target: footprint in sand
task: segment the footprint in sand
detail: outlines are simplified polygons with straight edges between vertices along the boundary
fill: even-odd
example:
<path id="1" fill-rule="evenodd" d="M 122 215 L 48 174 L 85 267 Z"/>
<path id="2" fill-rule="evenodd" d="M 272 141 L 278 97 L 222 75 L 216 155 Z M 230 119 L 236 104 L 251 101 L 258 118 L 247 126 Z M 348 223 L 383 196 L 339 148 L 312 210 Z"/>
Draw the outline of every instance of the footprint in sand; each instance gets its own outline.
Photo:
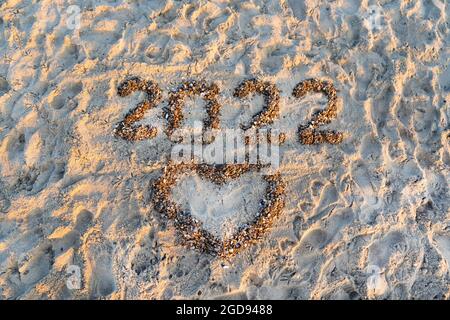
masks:
<path id="1" fill-rule="evenodd" d="M 448 276 L 448 269 L 443 267 L 446 264 L 442 255 L 448 254 L 448 238 L 444 239 L 441 233 L 435 233 L 432 240 L 435 242 L 435 245 L 431 244 L 427 239 L 423 247 L 423 254 L 418 264 L 418 269 L 416 272 L 413 283 L 406 292 L 410 295 L 405 294 L 408 298 L 413 297 L 420 300 L 438 299 L 440 300 L 448 296 L 448 285 L 449 281 Z"/>
<path id="2" fill-rule="evenodd" d="M 390 258 L 394 252 L 398 251 L 402 253 L 406 252 L 408 247 L 406 241 L 405 236 L 400 232 L 396 231 L 392 231 L 380 239 L 375 241 L 370 245 L 369 249 L 368 260 L 370 265 L 375 265 L 383 268 L 387 266 Z"/>
<path id="3" fill-rule="evenodd" d="M 74 227 L 58 228 L 50 235 L 27 253 L 23 263 L 13 259 L 11 262 L 17 264 L 16 268 L 0 278 L 0 282 L 5 281 L 13 283 L 11 291 L 4 297 L 14 298 L 20 296 L 24 293 L 32 297 L 42 295 L 60 297 L 59 294 L 70 298 L 71 294 L 67 292 L 66 283 L 67 278 L 64 271 L 73 261 L 74 256 L 80 246 L 80 238 L 88 227 L 92 220 L 92 213 L 86 210 L 79 210 L 75 212 Z M 33 231 L 38 235 L 34 236 L 29 232 L 25 233 L 25 239 L 31 239 L 34 243 L 27 243 L 20 239 L 14 244 L 26 252 L 28 247 L 34 244 L 42 236 L 40 231 Z M 44 285 L 49 282 L 55 283 L 50 292 L 44 291 L 39 292 L 31 291 L 27 293 L 24 291 L 31 286 L 37 287 L 41 284 Z M 27 226 L 41 223 L 41 213 L 37 212 L 30 215 L 30 220 L 26 222 Z M 10 259 L 15 257 L 11 254 Z"/>
<path id="4" fill-rule="evenodd" d="M 361 206 L 360 219 L 365 223 L 373 223 L 376 216 L 376 212 L 380 205 L 378 197 L 377 189 L 379 186 L 374 184 L 377 182 L 371 177 L 368 167 L 361 161 L 357 161 L 352 164 L 351 169 L 351 178 L 354 182 L 364 200 Z"/>
<path id="5" fill-rule="evenodd" d="M 8 211 L 10 207 L 11 203 L 7 196 L 1 191 L 0 192 L 0 213 L 4 213 L 8 212 Z"/>
<path id="6" fill-rule="evenodd" d="M 111 294 L 115 289 L 115 283 L 112 272 L 112 259 L 113 247 L 103 236 L 99 230 L 93 229 L 86 235 L 82 249 L 85 256 L 86 263 L 85 274 L 86 283 L 89 296 L 92 299 L 105 297 Z"/>
<path id="7" fill-rule="evenodd" d="M 69 82 L 64 84 L 63 84 L 58 88 L 51 92 L 48 98 L 48 102 L 51 107 L 56 110 L 62 109 L 66 104 L 67 106 L 68 101 L 72 99 L 80 93 L 81 93 L 84 85 L 80 82 Z"/>
<path id="8" fill-rule="evenodd" d="M 0 96 L 4 95 L 6 93 L 10 90 L 10 86 L 8 82 L 4 77 L 0 76 Z"/>
<path id="9" fill-rule="evenodd" d="M 19 268 L 20 278 L 22 285 L 27 287 L 36 283 L 46 276 L 50 271 L 54 262 L 54 253 L 51 245 L 48 241 L 44 241 L 44 242 L 33 250 L 28 254 L 30 258 L 26 263 Z"/>
<path id="10" fill-rule="evenodd" d="M 211 275 L 211 269 L 210 260 L 194 252 L 187 253 L 189 254 L 178 257 L 164 265 L 163 269 L 161 271 L 162 278 L 167 278 L 171 288 L 171 293 L 186 296 L 190 296 L 197 293 L 200 288 L 207 283 Z"/>
<path id="11" fill-rule="evenodd" d="M 323 248 L 328 245 L 331 241 L 336 242 L 338 238 L 342 237 L 341 230 L 351 223 L 354 219 L 355 215 L 353 211 L 349 208 L 343 208 L 335 211 L 328 217 L 324 226 L 321 225 L 322 222 L 318 222 L 319 225 L 316 224 L 309 229 L 305 231 L 303 235 L 301 235 L 299 244 L 294 249 L 293 253 L 299 267 L 303 269 L 308 270 L 307 266 L 315 266 L 322 258 L 323 252 Z"/>
<path id="12" fill-rule="evenodd" d="M 0 146 L 0 156 L 2 160 L 4 166 L 8 166 L 13 167 L 17 163 L 22 163 L 24 158 L 23 154 L 25 147 L 26 140 L 25 135 L 22 128 L 22 130 L 15 128 L 4 138 L 2 143 Z"/>
<path id="13" fill-rule="evenodd" d="M 397 287 L 400 283 L 407 287 L 411 287 L 415 281 L 419 265 L 419 261 L 422 255 L 421 250 L 419 250 L 419 244 L 414 238 L 399 230 L 395 230 L 387 233 L 382 237 L 371 242 L 368 248 L 366 271 L 370 271 L 370 267 L 377 272 L 367 272 L 368 279 L 368 296 L 375 298 L 386 297 L 393 295 L 402 295 L 401 287 Z"/>
<path id="14" fill-rule="evenodd" d="M 132 250 L 129 255 L 129 260 L 132 269 L 138 276 L 144 273 L 151 272 L 157 266 L 159 259 L 159 248 L 158 243 L 155 239 L 155 228 L 145 228 L 143 233 L 140 235 L 136 245 Z"/>
<path id="15" fill-rule="evenodd" d="M 360 151 L 361 159 L 371 162 L 376 162 L 380 159 L 381 153 L 381 144 L 378 138 L 377 138 L 370 134 L 367 134 L 362 138 Z"/>
<path id="16" fill-rule="evenodd" d="M 446 267 L 447 271 L 450 271 L 450 232 L 446 232 L 438 231 L 440 232 L 435 232 L 433 235 L 433 240 L 436 246 L 436 248 L 440 255 L 445 259 L 446 263 Z"/>
<path id="17" fill-rule="evenodd" d="M 321 228 L 314 228 L 306 231 L 301 238 L 299 243 L 293 250 L 293 257 L 298 267 L 299 272 L 304 279 L 308 279 L 314 281 L 319 276 L 320 266 L 324 258 L 322 251 L 330 239 L 330 236 L 327 231 Z"/>
<path id="18" fill-rule="evenodd" d="M 305 20 L 308 8 L 304 1 L 288 0 L 289 6 L 291 7 L 293 14 L 297 19 L 301 20 Z"/>
<path id="19" fill-rule="evenodd" d="M 55 255 L 59 255 L 63 253 L 72 248 L 77 249 L 81 246 L 81 238 L 87 230 L 93 219 L 93 214 L 89 211 L 85 209 L 77 209 L 74 213 L 74 222 L 72 227 L 57 229 L 53 234 L 48 237 L 52 242 L 53 249 L 55 253 Z"/>

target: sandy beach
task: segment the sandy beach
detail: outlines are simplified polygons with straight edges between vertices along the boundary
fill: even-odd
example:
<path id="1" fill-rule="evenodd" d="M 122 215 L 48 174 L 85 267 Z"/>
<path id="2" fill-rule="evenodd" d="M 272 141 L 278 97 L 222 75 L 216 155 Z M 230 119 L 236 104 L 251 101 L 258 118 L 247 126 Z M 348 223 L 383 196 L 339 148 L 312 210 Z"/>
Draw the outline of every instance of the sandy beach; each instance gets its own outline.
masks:
<path id="1" fill-rule="evenodd" d="M 26 299 L 450 299 L 450 3 L 446 0 L 249 0 L 180 1 L 172 0 L 0 0 L 0 300 Z M 277 133 L 277 165 L 268 170 L 258 162 L 252 165 L 207 166 L 206 147 L 221 141 L 188 133 L 199 124 L 205 129 L 250 132 L 255 128 Z M 178 167 L 172 163 L 181 138 L 187 146 L 199 139 L 203 152 L 195 164 Z M 254 145 L 245 140 L 235 157 Z"/>

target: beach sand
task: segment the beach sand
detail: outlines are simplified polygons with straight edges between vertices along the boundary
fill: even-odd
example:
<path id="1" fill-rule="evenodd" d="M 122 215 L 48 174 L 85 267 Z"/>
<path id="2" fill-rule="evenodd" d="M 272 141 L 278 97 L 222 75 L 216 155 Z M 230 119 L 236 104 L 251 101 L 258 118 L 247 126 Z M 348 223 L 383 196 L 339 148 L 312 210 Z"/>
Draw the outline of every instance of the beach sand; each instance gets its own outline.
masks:
<path id="1" fill-rule="evenodd" d="M 160 1 L 0 0 L 0 299 L 450 299 L 450 68 L 450 4 L 445 0 L 396 1 L 344 0 Z M 220 90 L 216 98 L 221 107 L 220 126 L 237 129 L 262 109 L 263 96 L 236 98 L 233 90 L 249 77 L 271 82 L 280 90 L 279 113 L 272 126 L 286 133 L 286 142 L 281 145 L 279 172 L 286 185 L 284 208 L 260 241 L 225 259 L 186 246 L 178 237 L 173 222 L 155 209 L 153 185 L 168 164 L 173 144 L 165 132 L 169 93 L 187 79 L 215 83 Z M 192 172 L 180 178 L 169 195 L 216 236 L 224 240 L 258 213 L 256 209 L 265 189 L 261 175 L 251 172 L 220 187 Z M 314 111 L 326 108 L 327 98 L 318 93 L 295 99 L 291 92 L 299 82 L 312 78 L 330 82 L 337 90 L 337 116 L 324 128 L 342 133 L 342 143 L 300 144 L 297 128 L 309 122 Z M 120 97 L 117 86 L 132 76 L 156 83 L 161 90 L 161 102 L 146 112 L 142 123 L 158 128 L 155 138 L 129 142 L 113 134 L 118 124 L 144 97 L 143 92 Z M 204 119 L 207 110 L 200 97 L 186 100 L 184 126 Z"/>

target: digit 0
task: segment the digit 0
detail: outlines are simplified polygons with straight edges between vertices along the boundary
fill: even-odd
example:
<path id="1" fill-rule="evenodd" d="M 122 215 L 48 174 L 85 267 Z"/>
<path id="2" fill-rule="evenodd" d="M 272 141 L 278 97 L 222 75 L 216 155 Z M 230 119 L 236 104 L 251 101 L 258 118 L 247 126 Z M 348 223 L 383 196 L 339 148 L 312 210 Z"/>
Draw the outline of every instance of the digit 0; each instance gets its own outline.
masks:
<path id="1" fill-rule="evenodd" d="M 221 107 L 217 99 L 219 92 L 219 87 L 215 84 L 208 85 L 202 81 L 183 82 L 175 91 L 171 92 L 169 96 L 168 117 L 168 124 L 167 133 L 169 138 L 175 130 L 181 127 L 184 118 L 182 110 L 185 102 L 185 98 L 197 95 L 202 95 L 204 100 L 206 101 L 207 115 L 203 122 L 206 129 L 218 129 L 220 124 L 220 111 Z"/>

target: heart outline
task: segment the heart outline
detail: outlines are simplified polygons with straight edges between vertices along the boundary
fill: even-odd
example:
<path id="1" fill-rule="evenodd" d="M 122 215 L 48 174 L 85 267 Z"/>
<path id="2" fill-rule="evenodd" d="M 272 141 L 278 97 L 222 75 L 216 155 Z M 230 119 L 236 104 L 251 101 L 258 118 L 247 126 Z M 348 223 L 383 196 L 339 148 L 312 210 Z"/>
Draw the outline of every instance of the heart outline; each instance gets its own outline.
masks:
<path id="1" fill-rule="evenodd" d="M 220 240 L 202 227 L 202 222 L 192 217 L 190 212 L 181 210 L 180 206 L 171 200 L 170 193 L 176 182 L 178 176 L 188 171 L 192 171 L 218 185 L 222 185 L 249 172 L 261 172 L 263 165 L 239 164 L 213 165 L 190 163 L 183 163 L 179 164 L 170 164 L 164 168 L 163 174 L 153 185 L 153 195 L 155 210 L 173 222 L 175 228 L 180 241 L 184 244 L 205 253 L 223 258 L 230 258 L 262 239 L 275 220 L 283 211 L 285 204 L 285 192 L 286 186 L 279 173 L 264 175 L 267 185 L 264 198 L 259 201 L 262 205 L 254 219 L 246 225 L 238 227 L 238 231 L 234 232 L 232 236 L 226 239 Z"/>

